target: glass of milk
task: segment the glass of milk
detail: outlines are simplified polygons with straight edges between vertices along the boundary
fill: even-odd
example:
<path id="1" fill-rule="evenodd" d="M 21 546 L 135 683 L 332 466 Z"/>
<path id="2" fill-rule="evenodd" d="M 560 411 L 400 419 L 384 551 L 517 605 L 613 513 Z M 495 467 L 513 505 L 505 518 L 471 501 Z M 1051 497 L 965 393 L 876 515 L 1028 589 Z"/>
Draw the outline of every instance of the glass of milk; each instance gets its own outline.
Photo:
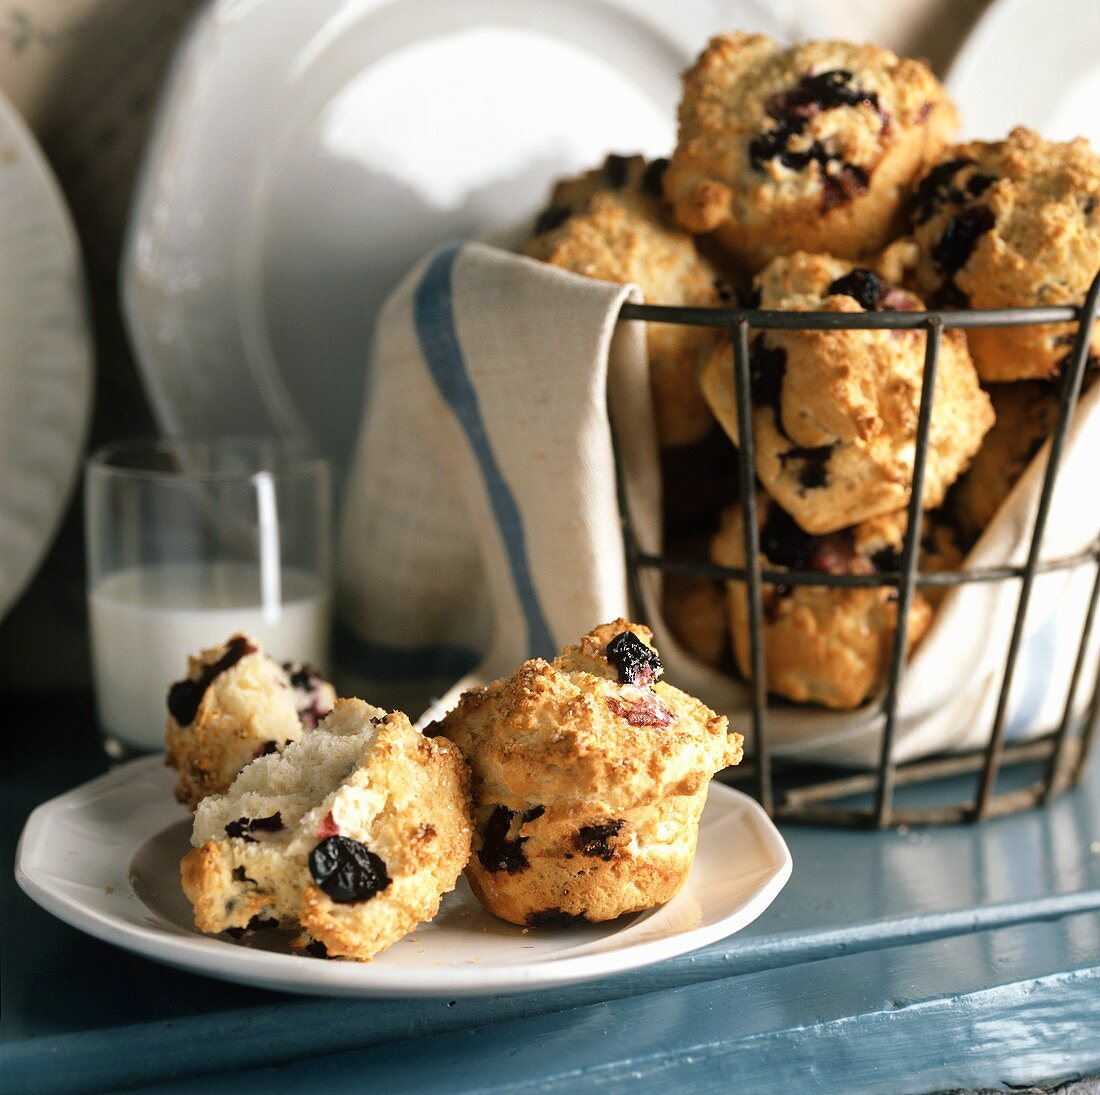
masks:
<path id="1" fill-rule="evenodd" d="M 111 445 L 90 457 L 85 480 L 85 513 L 89 603 L 97 711 L 108 754 L 118 757 L 163 749 L 168 686 L 186 675 L 188 655 L 223 642 L 238 630 L 248 633 L 278 660 L 309 662 L 323 672 L 327 669 L 331 618 L 331 488 L 328 464 L 289 443 L 253 438 L 232 439 L 127 441 Z"/>

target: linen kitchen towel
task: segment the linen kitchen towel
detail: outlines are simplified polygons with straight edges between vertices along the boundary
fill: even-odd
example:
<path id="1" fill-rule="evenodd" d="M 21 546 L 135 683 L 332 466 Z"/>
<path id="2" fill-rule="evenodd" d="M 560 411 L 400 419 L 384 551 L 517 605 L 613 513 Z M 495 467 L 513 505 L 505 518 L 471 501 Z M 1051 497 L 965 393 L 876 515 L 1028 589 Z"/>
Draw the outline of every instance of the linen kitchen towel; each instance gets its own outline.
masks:
<path id="1" fill-rule="evenodd" d="M 441 695 L 432 712 L 445 708 L 463 687 L 509 673 L 524 658 L 549 656 L 602 621 L 640 613 L 654 629 L 669 679 L 730 716 L 735 729 L 749 734 L 744 685 L 695 661 L 678 648 L 660 620 L 659 575 L 649 570 L 639 578 L 642 605 L 632 609 L 616 478 L 616 459 L 638 542 L 645 551 L 660 552 L 659 474 L 642 323 L 617 320 L 623 301 L 639 298 L 637 290 L 577 276 L 483 243 L 447 245 L 424 260 L 395 291 L 378 322 L 360 439 L 344 503 L 339 568 L 342 661 L 355 667 L 354 686 L 375 702 L 413 707 Z M 894 759 L 902 760 L 949 748 L 974 748 L 987 738 L 1018 592 L 1017 583 L 985 583 L 954 590 L 944 599 L 928 635 L 911 659 L 902 690 Z M 1042 575 L 1036 586 L 1010 705 L 1009 735 L 1019 738 L 1057 725 L 1095 571 L 1085 563 L 1077 569 Z M 1045 540 L 1047 559 L 1082 551 L 1095 541 L 1094 470 L 1100 463 L 1100 384 L 1083 396 L 1071 427 Z M 874 703 L 851 713 L 776 703 L 769 717 L 775 752 L 854 765 L 877 764 L 882 718 Z M 966 560 L 969 567 L 1022 563 L 1042 479 L 1044 448 Z M 1079 694 L 1090 691 L 1098 653 L 1094 641 Z"/>

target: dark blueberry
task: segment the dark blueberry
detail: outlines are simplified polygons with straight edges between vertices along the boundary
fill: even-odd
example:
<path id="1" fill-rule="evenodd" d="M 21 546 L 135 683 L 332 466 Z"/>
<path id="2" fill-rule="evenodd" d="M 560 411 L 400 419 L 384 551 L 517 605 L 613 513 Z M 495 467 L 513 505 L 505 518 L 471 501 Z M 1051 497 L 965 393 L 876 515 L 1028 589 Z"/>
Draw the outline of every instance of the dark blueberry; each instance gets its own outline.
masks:
<path id="1" fill-rule="evenodd" d="M 580 827 L 574 842 L 579 852 L 584 855 L 610 861 L 614 854 L 614 849 L 610 842 L 621 832 L 625 825 L 625 821 L 618 819 L 608 822 L 602 822 Z"/>
<path id="2" fill-rule="evenodd" d="M 180 726 L 186 726 L 193 722 L 204 694 L 214 680 L 248 654 L 255 652 L 256 648 L 243 636 L 237 635 L 230 640 L 222 657 L 212 664 L 204 667 L 197 680 L 184 679 L 171 685 L 168 694 L 167 703 L 170 714 Z"/>
<path id="3" fill-rule="evenodd" d="M 279 927 L 279 921 L 274 918 L 263 919 L 258 915 L 254 915 L 249 921 L 246 927 L 238 927 L 226 929 L 227 932 L 232 938 L 239 939 L 248 933 L 268 929 Z"/>
<path id="4" fill-rule="evenodd" d="M 876 571 L 889 573 L 900 571 L 901 559 L 899 554 L 895 549 L 887 547 L 873 554 L 871 560 Z"/>
<path id="5" fill-rule="evenodd" d="M 237 866 L 231 872 L 233 880 L 240 882 L 247 882 L 255 885 L 256 884 L 255 880 L 247 876 L 244 866 Z"/>
<path id="6" fill-rule="evenodd" d="M 863 268 L 856 268 L 849 273 L 833 281 L 827 289 L 827 295 L 842 295 L 852 297 L 865 311 L 873 311 L 877 309 L 879 302 L 889 289 L 889 284 L 871 270 Z"/>
<path id="7" fill-rule="evenodd" d="M 514 817 L 520 816 L 523 822 L 542 815 L 543 807 L 536 807 L 520 815 L 501 804 L 493 808 L 482 835 L 482 846 L 478 853 L 479 861 L 488 872 L 506 871 L 509 875 L 519 873 L 529 866 L 523 850 L 523 844 L 530 838 L 524 837 L 509 838 Z"/>
<path id="8" fill-rule="evenodd" d="M 768 517 L 760 532 L 760 550 L 769 561 L 792 570 L 808 570 L 818 548 L 815 537 L 803 530 L 786 511 L 774 504 L 769 507 Z"/>
<path id="9" fill-rule="evenodd" d="M 782 423 L 780 399 L 787 361 L 786 351 L 781 347 L 771 347 L 766 343 L 764 334 L 759 334 L 750 345 L 749 359 L 750 377 L 750 392 L 753 404 L 772 408 L 776 429 L 783 437 L 787 435 Z"/>
<path id="10" fill-rule="evenodd" d="M 966 184 L 966 189 L 969 195 L 973 197 L 978 197 L 991 185 L 998 180 L 995 176 L 979 172 L 975 172 L 968 180 Z"/>
<path id="11" fill-rule="evenodd" d="M 249 834 L 253 832 L 263 831 L 274 832 L 279 831 L 284 827 L 281 817 L 281 813 L 277 811 L 268 817 L 260 818 L 242 817 L 227 824 L 224 829 L 230 838 L 242 838 L 249 842 L 256 842 Z"/>
<path id="12" fill-rule="evenodd" d="M 853 198 L 867 191 L 869 182 L 868 174 L 860 167 L 845 163 L 836 174 L 824 173 L 823 180 L 822 212 L 826 212 L 848 202 Z"/>
<path id="13" fill-rule="evenodd" d="M 763 171 L 766 163 L 777 158 L 782 165 L 792 170 L 800 170 L 815 161 L 823 165 L 828 162 L 829 156 L 821 144 L 813 140 L 808 148 L 791 149 L 787 146 L 792 138 L 802 133 L 802 122 L 779 121 L 776 126 L 754 138 L 749 145 L 749 155 L 752 166 L 759 171 Z"/>
<path id="14" fill-rule="evenodd" d="M 1082 203 L 1082 210 L 1085 216 L 1090 216 L 1097 207 L 1097 199 L 1093 196 L 1087 196 Z"/>
<path id="15" fill-rule="evenodd" d="M 329 837 L 317 845 L 309 855 L 309 867 L 311 875 L 318 887 L 333 901 L 340 904 L 353 904 L 366 901 L 387 888 L 392 883 L 382 859 L 359 842 L 346 837 L 337 835 Z"/>
<path id="16" fill-rule="evenodd" d="M 304 948 L 305 952 L 314 957 L 324 959 L 330 958 L 326 946 L 322 941 L 316 940 L 311 940 Z"/>
<path id="17" fill-rule="evenodd" d="M 588 919 L 582 914 L 568 914 L 557 908 L 549 908 L 527 914 L 526 923 L 529 927 L 548 928 L 567 927 L 589 923 Z"/>
<path id="18" fill-rule="evenodd" d="M 648 687 L 660 676 L 663 667 L 657 652 L 640 640 L 633 632 L 623 631 L 608 642 L 606 649 L 607 659 L 616 670 L 619 683 Z"/>
<path id="19" fill-rule="evenodd" d="M 308 664 L 288 662 L 283 664 L 283 668 L 289 677 L 290 683 L 296 694 L 296 705 L 298 716 L 305 727 L 313 730 L 331 709 L 329 704 L 321 702 L 321 690 L 325 682 L 316 669 Z"/>
<path id="20" fill-rule="evenodd" d="M 604 165 L 604 173 L 611 189 L 620 189 L 627 183 L 629 161 L 628 157 L 616 154 L 609 154 L 606 159 Z"/>
<path id="21" fill-rule="evenodd" d="M 288 662 L 283 664 L 284 670 L 289 674 L 291 687 L 304 691 L 312 691 L 323 681 L 316 669 L 307 663 L 300 663 Z"/>
<path id="22" fill-rule="evenodd" d="M 949 277 L 932 293 L 929 299 L 929 303 L 934 309 L 955 310 L 964 310 L 968 308 L 970 303 L 969 298 L 955 283 L 953 279 Z"/>
<path id="23" fill-rule="evenodd" d="M 973 164 L 973 160 L 965 158 L 957 158 L 943 163 L 931 169 L 918 184 L 915 194 L 912 220 L 915 225 L 923 224 L 933 215 L 939 205 L 949 202 L 955 203 L 963 200 L 961 193 L 953 184 L 956 175 L 965 167 Z"/>
<path id="24" fill-rule="evenodd" d="M 663 198 L 663 177 L 669 165 L 669 159 L 661 157 L 652 161 L 646 166 L 641 178 L 641 186 L 644 191 L 654 197 Z"/>
<path id="25" fill-rule="evenodd" d="M 877 108 L 878 102 L 877 94 L 865 91 L 856 84 L 854 74 L 846 70 L 832 70 L 812 75 L 803 76 L 794 89 L 774 95 L 765 106 L 767 113 L 774 118 L 795 117 L 806 121 L 818 112 L 845 106 L 851 106 L 866 102 Z"/>
<path id="26" fill-rule="evenodd" d="M 534 229 L 535 235 L 540 235 L 553 230 L 563 224 L 572 214 L 572 210 L 566 206 L 551 205 L 542 211 L 537 217 Z"/>
<path id="27" fill-rule="evenodd" d="M 962 268 L 970 257 L 980 237 L 994 227 L 995 219 L 992 209 L 982 206 L 970 206 L 951 217 L 938 240 L 932 249 L 932 257 L 942 271 L 952 273 Z"/>
<path id="28" fill-rule="evenodd" d="M 799 471 L 798 478 L 801 486 L 808 489 L 817 489 L 825 487 L 828 483 L 827 464 L 836 446 L 831 444 L 817 447 L 797 447 L 780 454 L 780 463 L 784 468 L 789 460 L 798 460 L 802 462 Z"/>
<path id="29" fill-rule="evenodd" d="M 761 294 L 759 289 L 753 287 L 739 292 L 738 291 L 737 295 L 742 307 L 749 309 L 758 309 L 761 304 Z"/>
<path id="30" fill-rule="evenodd" d="M 715 278 L 712 283 L 715 290 L 720 301 L 728 303 L 737 301 L 737 290 L 722 278 Z"/>

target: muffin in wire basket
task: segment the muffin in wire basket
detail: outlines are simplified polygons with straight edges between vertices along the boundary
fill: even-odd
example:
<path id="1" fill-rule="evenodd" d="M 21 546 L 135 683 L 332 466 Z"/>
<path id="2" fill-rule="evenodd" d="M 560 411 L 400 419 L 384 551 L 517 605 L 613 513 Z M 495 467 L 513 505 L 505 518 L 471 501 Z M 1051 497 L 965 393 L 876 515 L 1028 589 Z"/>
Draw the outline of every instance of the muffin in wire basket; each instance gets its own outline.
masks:
<path id="1" fill-rule="evenodd" d="M 1100 158 L 1083 137 L 1069 142 L 1051 142 L 1024 128 L 1015 128 L 1004 142 L 970 142 L 947 150 L 917 186 L 912 214 L 912 233 L 920 251 L 915 273 L 916 285 L 932 306 L 953 309 L 1079 305 L 1100 268 Z M 982 379 L 988 382 L 1049 378 L 1063 371 L 1071 351 L 1076 327 L 1070 324 L 975 328 L 968 331 L 971 352 Z M 1100 359 L 1100 327 L 1094 327 L 1090 354 Z"/>
<path id="2" fill-rule="evenodd" d="M 992 385 L 991 395 L 997 419 L 967 472 L 952 489 L 949 500 L 952 515 L 965 542 L 972 545 L 992 521 L 1003 503 L 1053 430 L 1059 410 L 1059 391 L 1051 383 L 1038 380 Z"/>
<path id="3" fill-rule="evenodd" d="M 791 700 L 844 711 L 859 707 L 882 685 L 889 663 L 897 621 L 897 592 L 893 587 L 833 588 L 798 585 L 764 584 L 762 632 L 766 680 L 769 691 Z M 761 565 L 764 569 L 814 571 L 824 574 L 863 574 L 897 571 L 906 522 L 904 513 L 878 518 L 823 536 L 810 536 L 772 500 L 761 494 L 758 499 Z M 746 677 L 751 670 L 747 584 L 742 579 L 727 582 L 729 623 L 736 664 Z M 741 507 L 728 508 L 711 546 L 712 561 L 724 567 L 745 566 Z M 920 593 L 913 594 L 908 623 L 909 643 L 914 646 L 927 631 L 932 615 L 930 604 Z"/>
<path id="4" fill-rule="evenodd" d="M 712 774 L 741 760 L 742 736 L 729 733 L 727 721 L 690 696 L 658 680 L 662 669 L 648 629 L 621 619 L 597 628 L 550 662 L 538 659 L 525 662 L 513 675 L 464 694 L 456 708 L 433 729 L 457 743 L 473 771 L 475 838 L 467 875 L 474 893 L 493 914 L 515 923 L 541 927 L 608 920 L 668 901 L 680 890 L 693 864 L 699 821 Z"/>
<path id="5" fill-rule="evenodd" d="M 556 184 L 549 204 L 537 218 L 534 236 L 525 249 L 527 254 L 555 266 L 595 279 L 639 285 L 646 302 L 665 305 L 716 306 L 721 302 L 722 283 L 715 267 L 701 254 L 691 236 L 669 222 L 659 186 L 666 161 L 610 155 L 601 168 Z M 699 391 L 698 373 L 717 337 L 709 328 L 652 323 L 646 325 L 651 382 L 659 443 L 670 447 L 699 441 L 713 428 L 713 419 Z"/>
<path id="6" fill-rule="evenodd" d="M 764 489 L 808 532 L 821 535 L 905 508 L 910 496 L 924 364 L 925 334 L 918 330 L 769 330 L 755 333 L 749 346 L 756 470 Z M 848 313 L 871 311 L 923 311 L 919 297 L 888 282 L 872 270 L 831 256 L 799 252 L 773 260 L 754 280 L 762 309 Z M 975 454 L 995 418 L 988 395 L 980 388 L 963 333 L 949 330 L 941 340 L 922 504 L 934 509 Z M 739 440 L 730 338 L 720 342 L 703 372 L 703 392 L 720 423 L 736 444 Z"/>
<path id="7" fill-rule="evenodd" d="M 796 250 L 822 251 L 854 259 L 881 249 L 902 227 L 906 189 L 941 152 L 957 127 L 957 112 L 925 63 L 900 58 L 882 47 L 833 41 L 806 42 L 787 50 L 763 35 L 732 33 L 714 37 L 685 76 L 679 115 L 679 138 L 663 183 L 677 221 L 694 233 L 709 233 L 752 271 L 774 256 Z"/>

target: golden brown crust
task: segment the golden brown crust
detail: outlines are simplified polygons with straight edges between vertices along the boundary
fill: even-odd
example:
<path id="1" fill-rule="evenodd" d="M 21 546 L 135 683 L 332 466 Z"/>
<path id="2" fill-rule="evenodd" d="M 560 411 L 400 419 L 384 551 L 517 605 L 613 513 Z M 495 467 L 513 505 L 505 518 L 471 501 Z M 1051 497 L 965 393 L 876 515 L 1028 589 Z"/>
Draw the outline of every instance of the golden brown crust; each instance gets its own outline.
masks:
<path id="1" fill-rule="evenodd" d="M 469 773 L 457 747 L 447 740 L 431 740 L 416 732 L 401 712 L 378 717 L 376 709 L 357 701 L 340 701 L 330 719 L 282 754 L 264 757 L 242 773 L 227 795 L 206 798 L 197 810 L 193 848 L 181 864 L 182 888 L 194 907 L 196 927 L 207 932 L 253 928 L 268 921 L 301 929 L 299 944 L 322 943 L 328 956 L 367 961 L 436 913 L 442 896 L 453 888 L 469 856 L 471 839 Z M 321 841 L 336 834 L 360 843 L 381 860 L 390 882 L 366 900 L 349 903 L 334 901 L 318 887 L 310 873 L 309 856 Z M 226 828 L 242 817 L 270 818 L 278 814 L 279 825 L 230 836 Z"/>
<path id="2" fill-rule="evenodd" d="M 1062 143 L 1049 141 L 1024 128 L 1016 128 L 1004 142 L 968 142 L 945 151 L 918 188 L 913 217 L 913 234 L 921 253 L 916 269 L 917 283 L 933 306 L 987 308 L 1080 305 L 1100 266 L 1100 158 L 1084 138 Z M 982 379 L 990 382 L 1049 378 L 1060 371 L 1071 349 L 1074 324 L 969 330 L 970 350 Z M 1100 325 L 1093 333 L 1092 354 L 1100 356 Z"/>
<path id="3" fill-rule="evenodd" d="M 916 330 L 792 330 L 759 332 L 751 344 L 755 404 L 754 423 L 757 473 L 766 490 L 809 532 L 822 535 L 905 507 L 909 501 L 924 362 L 924 333 Z M 923 500 L 926 509 L 939 505 L 949 487 L 968 464 L 994 419 L 989 397 L 981 390 L 962 332 L 946 332 L 941 344 Z M 838 279 L 868 272 L 832 256 L 798 253 L 773 260 L 755 280 L 763 309 L 859 313 L 865 310 L 853 296 L 832 288 Z M 703 391 L 720 423 L 736 444 L 738 435 L 730 340 L 721 341 L 703 372 Z M 878 308 L 923 311 L 922 302 L 910 292 L 877 282 Z"/>
<path id="4" fill-rule="evenodd" d="M 638 284 L 647 302 L 669 305 L 714 306 L 719 305 L 718 272 L 698 250 L 690 235 L 672 226 L 665 215 L 663 203 L 650 178 L 659 176 L 660 160 L 649 166 L 642 157 L 612 157 L 600 169 L 557 183 L 542 223 L 561 222 L 536 234 L 525 249 L 528 255 L 569 271 L 599 280 Z M 653 323 L 646 327 L 658 440 L 665 446 L 681 446 L 701 439 L 714 424 L 698 388 L 698 371 L 714 343 L 715 333 L 706 328 Z"/>
<path id="5" fill-rule="evenodd" d="M 896 596 L 887 588 L 830 589 L 810 586 L 765 586 L 763 631 L 765 670 L 768 691 L 792 700 L 845 711 L 860 706 L 884 681 L 897 621 Z M 797 569 L 818 569 L 840 573 L 873 573 L 879 552 L 900 552 L 905 524 L 904 513 L 876 519 L 839 534 L 785 545 L 783 536 L 802 537 L 795 525 L 768 529 L 777 507 L 762 494 L 758 501 L 762 549 L 772 540 L 800 558 Z M 744 581 L 728 582 L 729 621 L 736 661 L 746 677 L 750 670 L 747 591 Z M 745 561 L 740 507 L 732 507 L 723 514 L 722 525 L 712 544 L 712 560 L 723 566 L 742 567 Z M 909 643 L 914 647 L 929 628 L 932 608 L 919 592 L 913 598 L 908 624 Z M 789 569 L 781 561 L 761 553 L 761 562 L 766 569 Z"/>
<path id="6" fill-rule="evenodd" d="M 679 115 L 679 138 L 664 184 L 678 222 L 694 233 L 712 233 L 729 252 L 755 271 L 774 256 L 797 249 L 824 251 L 854 259 L 882 248 L 900 230 L 905 188 L 942 150 L 957 126 L 957 113 L 943 89 L 924 63 L 900 58 L 882 47 L 833 41 L 808 42 L 785 50 L 766 36 L 732 32 L 714 37 L 685 76 Z M 833 89 L 822 87 L 827 72 L 840 74 Z"/>
<path id="7" fill-rule="evenodd" d="M 699 817 L 712 773 L 741 760 L 742 738 L 727 732 L 728 722 L 685 693 L 664 684 L 621 683 L 605 652 L 609 641 L 628 631 L 648 647 L 652 638 L 648 629 L 621 619 L 594 630 L 575 647 L 568 647 L 552 662 L 529 660 L 511 676 L 466 694 L 438 729 L 457 743 L 474 771 L 475 829 L 474 854 L 467 871 L 473 889 L 493 913 L 516 923 L 551 924 L 556 915 L 602 921 L 665 901 L 682 885 L 692 861 Z"/>

